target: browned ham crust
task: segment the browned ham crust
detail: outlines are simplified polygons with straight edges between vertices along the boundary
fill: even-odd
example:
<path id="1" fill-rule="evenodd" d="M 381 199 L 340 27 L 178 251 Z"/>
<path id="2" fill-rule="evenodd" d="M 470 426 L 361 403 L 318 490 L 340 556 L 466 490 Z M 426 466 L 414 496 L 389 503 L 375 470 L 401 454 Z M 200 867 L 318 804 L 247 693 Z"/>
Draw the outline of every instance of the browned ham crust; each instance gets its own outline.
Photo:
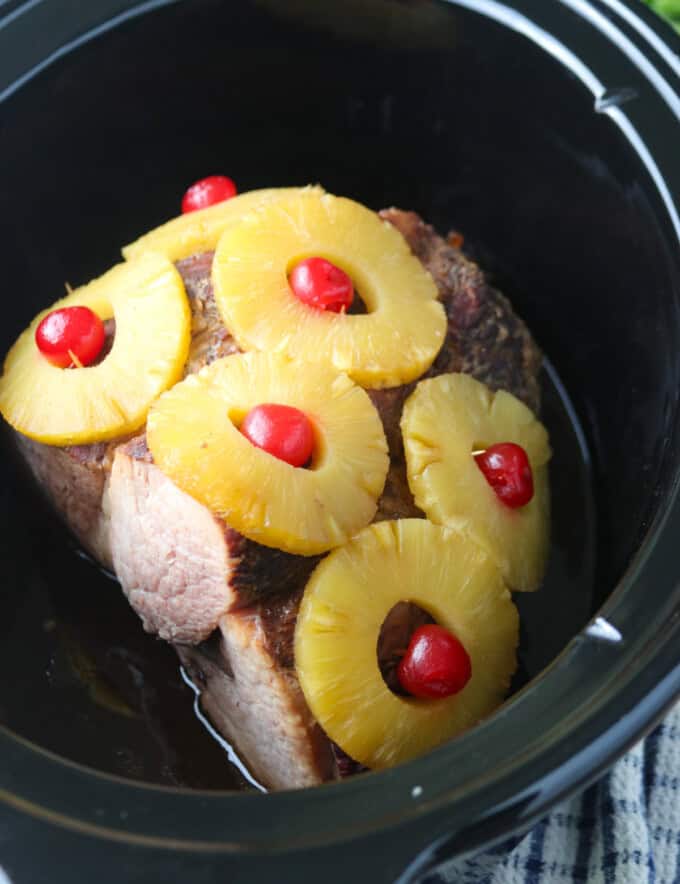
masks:
<path id="1" fill-rule="evenodd" d="M 211 277 L 211 269 L 214 252 L 205 252 L 177 262 L 176 266 L 183 280 L 191 308 L 192 320 L 190 353 L 185 368 L 185 376 L 195 372 L 219 358 L 239 352 L 239 348 L 234 339 L 220 318 L 214 298 Z"/>
<path id="2" fill-rule="evenodd" d="M 462 372 L 470 374 L 493 390 L 502 389 L 509 391 L 537 414 L 540 409 L 540 374 L 542 355 L 524 322 L 515 314 L 509 301 L 486 281 L 483 271 L 465 256 L 460 249 L 441 237 L 415 213 L 392 208 L 381 211 L 380 215 L 402 233 L 414 253 L 431 273 L 436 284 L 448 318 L 447 338 L 427 377 L 450 372 Z"/>

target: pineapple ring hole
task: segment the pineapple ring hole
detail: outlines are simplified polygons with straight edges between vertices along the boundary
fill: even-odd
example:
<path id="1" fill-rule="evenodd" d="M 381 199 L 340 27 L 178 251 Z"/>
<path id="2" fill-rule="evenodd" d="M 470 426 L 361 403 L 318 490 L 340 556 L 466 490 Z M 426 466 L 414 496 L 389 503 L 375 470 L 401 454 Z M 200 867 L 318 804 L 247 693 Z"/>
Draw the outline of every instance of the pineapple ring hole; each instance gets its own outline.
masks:
<path id="1" fill-rule="evenodd" d="M 371 313 L 376 309 L 376 300 L 372 293 L 372 288 L 368 280 L 361 270 L 344 259 L 323 251 L 317 251 L 308 253 L 301 253 L 289 259 L 285 269 L 286 280 L 289 280 L 292 272 L 296 265 L 302 261 L 313 257 L 325 259 L 341 269 L 349 276 L 352 282 L 354 291 L 352 304 L 347 311 L 347 315 L 363 315 Z"/>
<path id="2" fill-rule="evenodd" d="M 328 448 L 323 433 L 313 419 L 308 414 L 307 416 L 312 426 L 314 437 L 314 445 L 311 457 L 309 461 L 301 467 L 291 467 L 294 469 L 301 469 L 312 471 L 321 469 L 325 463 L 327 458 Z M 250 409 L 234 405 L 229 408 L 227 413 L 228 418 L 238 432 L 244 420 Z M 272 457 L 268 452 L 262 451 L 262 454 L 267 456 Z"/>
<path id="3" fill-rule="evenodd" d="M 399 696 L 408 696 L 400 684 L 397 674 L 397 668 L 401 659 L 404 655 L 412 635 L 420 626 L 437 623 L 435 618 L 418 604 L 405 600 L 396 603 L 387 614 L 379 632 L 376 648 L 378 666 L 383 680 L 390 691 Z"/>
<path id="4" fill-rule="evenodd" d="M 111 352 L 115 341 L 116 325 L 115 318 L 108 318 L 103 321 L 105 334 L 103 346 L 98 356 L 91 364 L 92 366 L 98 365 L 105 361 Z"/>

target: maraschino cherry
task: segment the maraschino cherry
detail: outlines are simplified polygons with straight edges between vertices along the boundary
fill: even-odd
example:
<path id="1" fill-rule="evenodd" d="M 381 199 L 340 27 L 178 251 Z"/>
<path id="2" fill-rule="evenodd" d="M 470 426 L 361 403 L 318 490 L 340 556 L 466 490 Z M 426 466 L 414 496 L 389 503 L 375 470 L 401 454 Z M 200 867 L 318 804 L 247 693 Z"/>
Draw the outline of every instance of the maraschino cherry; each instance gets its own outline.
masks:
<path id="1" fill-rule="evenodd" d="M 338 313 L 347 311 L 352 304 L 354 293 L 352 280 L 343 270 L 324 258 L 318 257 L 310 257 L 296 264 L 289 276 L 289 284 L 295 295 L 306 304 L 317 309 Z"/>
<path id="2" fill-rule="evenodd" d="M 239 428 L 251 443 L 278 458 L 295 467 L 304 466 L 311 458 L 314 446 L 314 436 L 312 424 L 307 416 L 300 410 L 291 406 L 276 404 L 260 404 L 249 411 Z"/>
<path id="3" fill-rule="evenodd" d="M 397 668 L 397 677 L 402 688 L 410 695 L 422 698 L 443 698 L 460 692 L 470 680 L 472 671 L 470 657 L 460 640 L 444 627 L 434 624 L 429 624 L 420 627 L 414 631 L 406 651 Z"/>
<path id="4" fill-rule="evenodd" d="M 201 179 L 189 187 L 183 196 L 181 208 L 183 214 L 202 209 L 227 200 L 236 195 L 237 189 L 233 180 L 226 176 L 214 175 Z"/>
<path id="5" fill-rule="evenodd" d="M 502 502 L 512 508 L 518 508 L 527 504 L 533 498 L 533 477 L 531 468 L 525 449 L 514 443 L 506 442 L 492 445 L 484 451 L 474 454 L 477 464 L 487 480 Z"/>
<path id="6" fill-rule="evenodd" d="M 41 354 L 52 364 L 62 368 L 87 366 L 93 363 L 101 352 L 105 339 L 105 332 L 102 320 L 90 308 L 83 306 L 71 306 L 57 309 L 47 314 L 39 324 L 35 333 L 36 344 Z"/>

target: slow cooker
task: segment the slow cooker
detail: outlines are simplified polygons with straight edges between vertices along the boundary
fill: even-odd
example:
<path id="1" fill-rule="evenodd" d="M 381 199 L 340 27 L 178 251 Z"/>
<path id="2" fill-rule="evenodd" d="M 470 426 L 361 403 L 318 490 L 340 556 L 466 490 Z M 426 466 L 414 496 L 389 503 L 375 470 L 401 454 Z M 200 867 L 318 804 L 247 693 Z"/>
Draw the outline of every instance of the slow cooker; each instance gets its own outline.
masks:
<path id="1" fill-rule="evenodd" d="M 314 789 L 266 795 L 243 788 L 225 753 L 192 716 L 193 698 L 167 648 L 142 633 L 110 578 L 84 559 L 30 486 L 8 445 L 3 451 L 0 516 L 3 563 L 0 717 L 0 864 L 12 882 L 270 881 L 412 881 L 442 859 L 478 851 L 528 827 L 562 798 L 581 789 L 654 725 L 680 693 L 680 434 L 680 40 L 635 0 L 346 0 L 342 3 L 307 0 L 182 0 L 175 2 L 8 0 L 0 4 L 0 232 L 3 290 L 2 352 L 40 307 L 116 262 L 120 245 L 178 213 L 179 196 L 194 179 L 219 171 L 235 177 L 240 189 L 314 182 L 376 208 L 391 205 L 415 209 L 438 228 L 461 230 L 467 247 L 526 320 L 546 354 L 543 416 L 551 432 L 554 539 L 549 573 L 542 592 L 519 600 L 524 625 L 516 692 L 495 715 L 461 737 L 411 764 Z"/>

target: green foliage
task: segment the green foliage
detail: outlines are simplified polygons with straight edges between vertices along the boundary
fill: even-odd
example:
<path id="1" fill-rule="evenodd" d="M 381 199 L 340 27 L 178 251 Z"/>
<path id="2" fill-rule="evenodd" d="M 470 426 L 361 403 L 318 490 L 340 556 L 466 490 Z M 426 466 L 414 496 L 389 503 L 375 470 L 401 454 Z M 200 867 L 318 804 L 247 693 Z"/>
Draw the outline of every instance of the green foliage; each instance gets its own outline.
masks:
<path id="1" fill-rule="evenodd" d="M 680 0 L 646 0 L 647 3 L 654 11 L 668 19 L 675 27 L 680 32 Z"/>

